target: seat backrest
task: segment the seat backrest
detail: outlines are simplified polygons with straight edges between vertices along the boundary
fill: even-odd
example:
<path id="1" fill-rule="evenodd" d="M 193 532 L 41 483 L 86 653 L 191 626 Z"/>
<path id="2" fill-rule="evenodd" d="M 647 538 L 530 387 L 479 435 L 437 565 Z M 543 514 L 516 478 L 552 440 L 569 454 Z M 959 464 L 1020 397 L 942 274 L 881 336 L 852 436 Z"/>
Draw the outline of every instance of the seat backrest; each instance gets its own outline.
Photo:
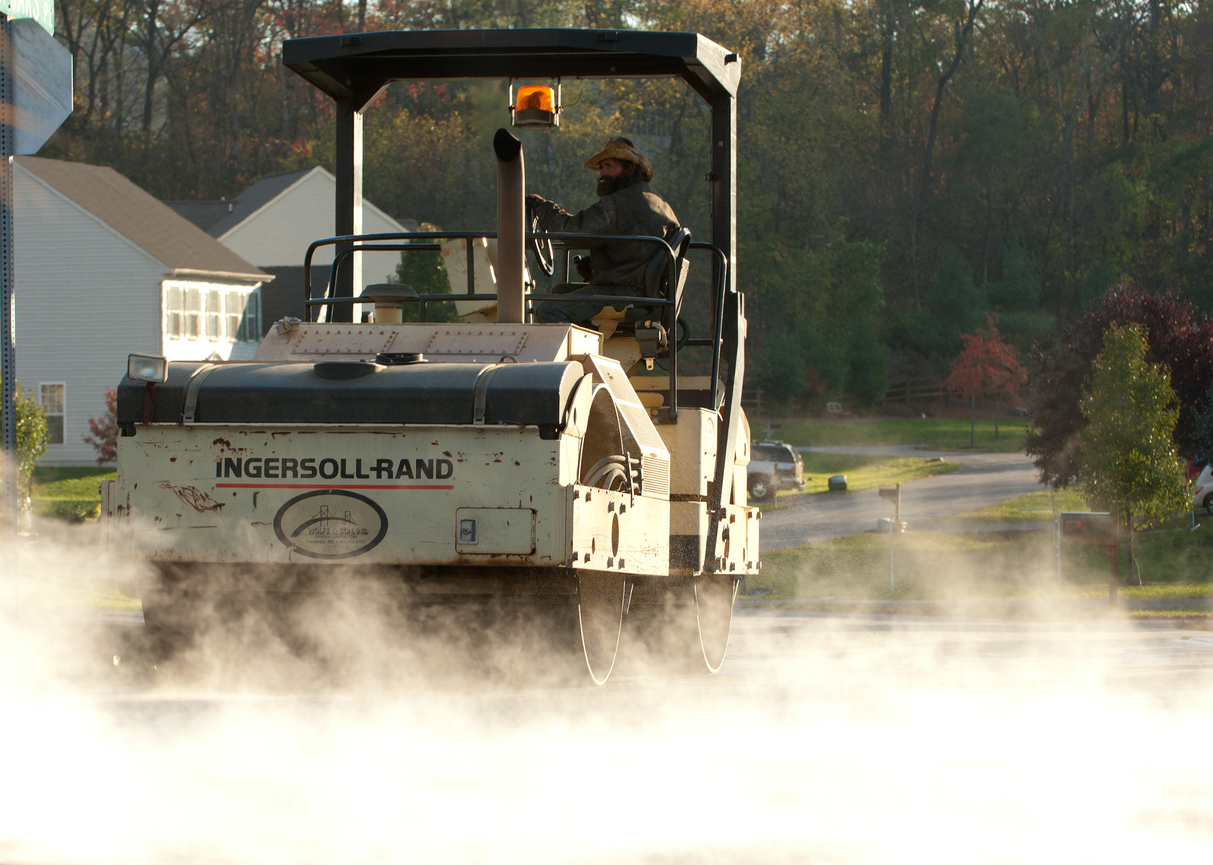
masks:
<path id="1" fill-rule="evenodd" d="M 691 231 L 684 226 L 670 230 L 665 239 L 675 254 L 677 283 L 671 291 L 669 284 L 669 259 L 663 250 L 658 250 L 646 265 L 644 279 L 646 295 L 650 297 L 667 298 L 675 301 L 673 308 L 664 308 L 663 313 L 663 321 L 668 331 L 674 326 L 681 303 L 681 297 L 686 275 L 686 255 L 691 237 Z"/>
<path id="2" fill-rule="evenodd" d="M 644 275 L 644 285 L 647 297 L 668 297 L 667 287 L 669 270 L 669 260 L 664 250 L 658 249 L 646 265 Z M 674 252 L 680 276 L 691 235 L 689 228 L 673 228 L 664 238 Z"/>

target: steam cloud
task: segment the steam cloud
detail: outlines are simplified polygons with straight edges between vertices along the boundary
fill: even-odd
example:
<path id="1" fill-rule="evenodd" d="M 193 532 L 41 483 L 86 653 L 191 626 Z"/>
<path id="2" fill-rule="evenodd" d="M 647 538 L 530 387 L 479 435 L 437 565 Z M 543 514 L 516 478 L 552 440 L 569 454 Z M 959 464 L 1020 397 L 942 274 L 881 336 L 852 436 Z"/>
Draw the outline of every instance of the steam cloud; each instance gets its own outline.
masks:
<path id="1" fill-rule="evenodd" d="M 1211 635 L 1123 625 L 977 624 L 961 621 L 883 623 L 747 611 L 738 614 L 726 673 L 713 677 L 656 675 L 617 678 L 600 690 L 542 671 L 555 661 L 539 654 L 541 642 L 502 640 L 488 649 L 439 621 L 418 624 L 368 589 L 355 603 L 310 603 L 299 622 L 323 662 L 318 668 L 252 625 L 213 629 L 192 653 L 160 669 L 139 654 L 136 632 L 27 609 L 18 623 L 0 625 L 0 742 L 0 861 L 8 863 L 636 862 L 995 863 L 1207 861 L 1213 848 L 1213 762 L 1209 748 Z M 68 537 L 44 539 L 22 553 L 26 578 L 124 569 Z"/>

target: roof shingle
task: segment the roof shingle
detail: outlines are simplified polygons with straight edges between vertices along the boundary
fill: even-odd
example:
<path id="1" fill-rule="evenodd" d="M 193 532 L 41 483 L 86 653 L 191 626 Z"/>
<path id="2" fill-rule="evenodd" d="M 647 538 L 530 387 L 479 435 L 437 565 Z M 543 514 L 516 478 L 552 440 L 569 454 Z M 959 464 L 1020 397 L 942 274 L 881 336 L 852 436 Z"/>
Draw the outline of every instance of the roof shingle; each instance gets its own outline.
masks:
<path id="1" fill-rule="evenodd" d="M 318 170 L 318 165 L 284 173 L 265 177 L 252 184 L 244 190 L 231 202 L 232 206 L 206 229 L 212 237 L 219 238 L 288 189 L 297 182 L 312 172 Z"/>
<path id="2" fill-rule="evenodd" d="M 103 222 L 151 256 L 175 271 L 192 271 L 250 279 L 269 280 L 269 275 L 249 263 L 192 223 L 112 169 L 106 167 L 28 156 L 17 156 L 16 163 Z"/>

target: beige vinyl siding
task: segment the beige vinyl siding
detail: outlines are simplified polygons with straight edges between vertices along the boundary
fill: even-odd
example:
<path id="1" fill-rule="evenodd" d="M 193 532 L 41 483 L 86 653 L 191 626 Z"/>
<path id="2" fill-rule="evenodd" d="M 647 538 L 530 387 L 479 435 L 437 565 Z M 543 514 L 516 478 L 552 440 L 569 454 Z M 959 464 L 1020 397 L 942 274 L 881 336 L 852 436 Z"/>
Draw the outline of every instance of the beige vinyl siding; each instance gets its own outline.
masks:
<path id="1" fill-rule="evenodd" d="M 302 266 L 307 247 L 315 240 L 334 235 L 335 217 L 335 177 L 323 169 L 316 168 L 280 195 L 219 238 L 220 242 L 254 265 L 263 267 Z M 388 276 L 395 274 L 399 253 L 367 253 L 363 257 L 363 286 L 386 281 Z M 403 232 L 404 227 L 372 204 L 363 201 L 363 233 Z M 313 262 L 327 266 L 333 261 L 330 246 L 327 252 L 319 249 Z"/>
<path id="2" fill-rule="evenodd" d="M 125 371 L 129 352 L 162 353 L 161 325 L 161 285 L 166 267 L 40 181 L 19 165 L 14 165 L 14 245 L 17 378 L 24 387 L 38 389 L 41 383 L 65 383 L 64 444 L 50 446 L 40 465 L 95 465 L 96 452 L 81 440 L 88 431 L 88 419 L 105 413 L 104 393 L 107 387 L 116 387 Z"/>

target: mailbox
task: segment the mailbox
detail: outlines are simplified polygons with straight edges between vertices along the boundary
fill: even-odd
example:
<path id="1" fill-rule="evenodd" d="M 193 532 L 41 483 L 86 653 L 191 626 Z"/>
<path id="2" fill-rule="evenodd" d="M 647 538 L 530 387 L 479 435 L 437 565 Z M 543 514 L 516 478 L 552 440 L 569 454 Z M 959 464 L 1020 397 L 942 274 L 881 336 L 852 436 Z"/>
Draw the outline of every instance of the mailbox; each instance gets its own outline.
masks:
<path id="1" fill-rule="evenodd" d="M 1098 546 L 1109 558 L 1109 601 L 1113 604 L 1117 602 L 1118 584 L 1118 562 L 1119 558 L 1118 539 L 1118 511 L 1114 506 L 1112 512 L 1061 512 L 1060 519 L 1062 537 L 1078 544 Z"/>
<path id="2" fill-rule="evenodd" d="M 1062 512 L 1061 517 L 1062 537 L 1078 543 L 1104 546 L 1116 543 L 1117 523 L 1110 512 Z"/>
<path id="3" fill-rule="evenodd" d="M 895 509 L 895 520 L 901 527 L 900 531 L 904 531 L 904 524 L 900 519 L 901 491 L 901 483 L 897 483 L 894 487 L 882 487 L 878 489 L 878 495 L 882 498 L 889 500 Z"/>

